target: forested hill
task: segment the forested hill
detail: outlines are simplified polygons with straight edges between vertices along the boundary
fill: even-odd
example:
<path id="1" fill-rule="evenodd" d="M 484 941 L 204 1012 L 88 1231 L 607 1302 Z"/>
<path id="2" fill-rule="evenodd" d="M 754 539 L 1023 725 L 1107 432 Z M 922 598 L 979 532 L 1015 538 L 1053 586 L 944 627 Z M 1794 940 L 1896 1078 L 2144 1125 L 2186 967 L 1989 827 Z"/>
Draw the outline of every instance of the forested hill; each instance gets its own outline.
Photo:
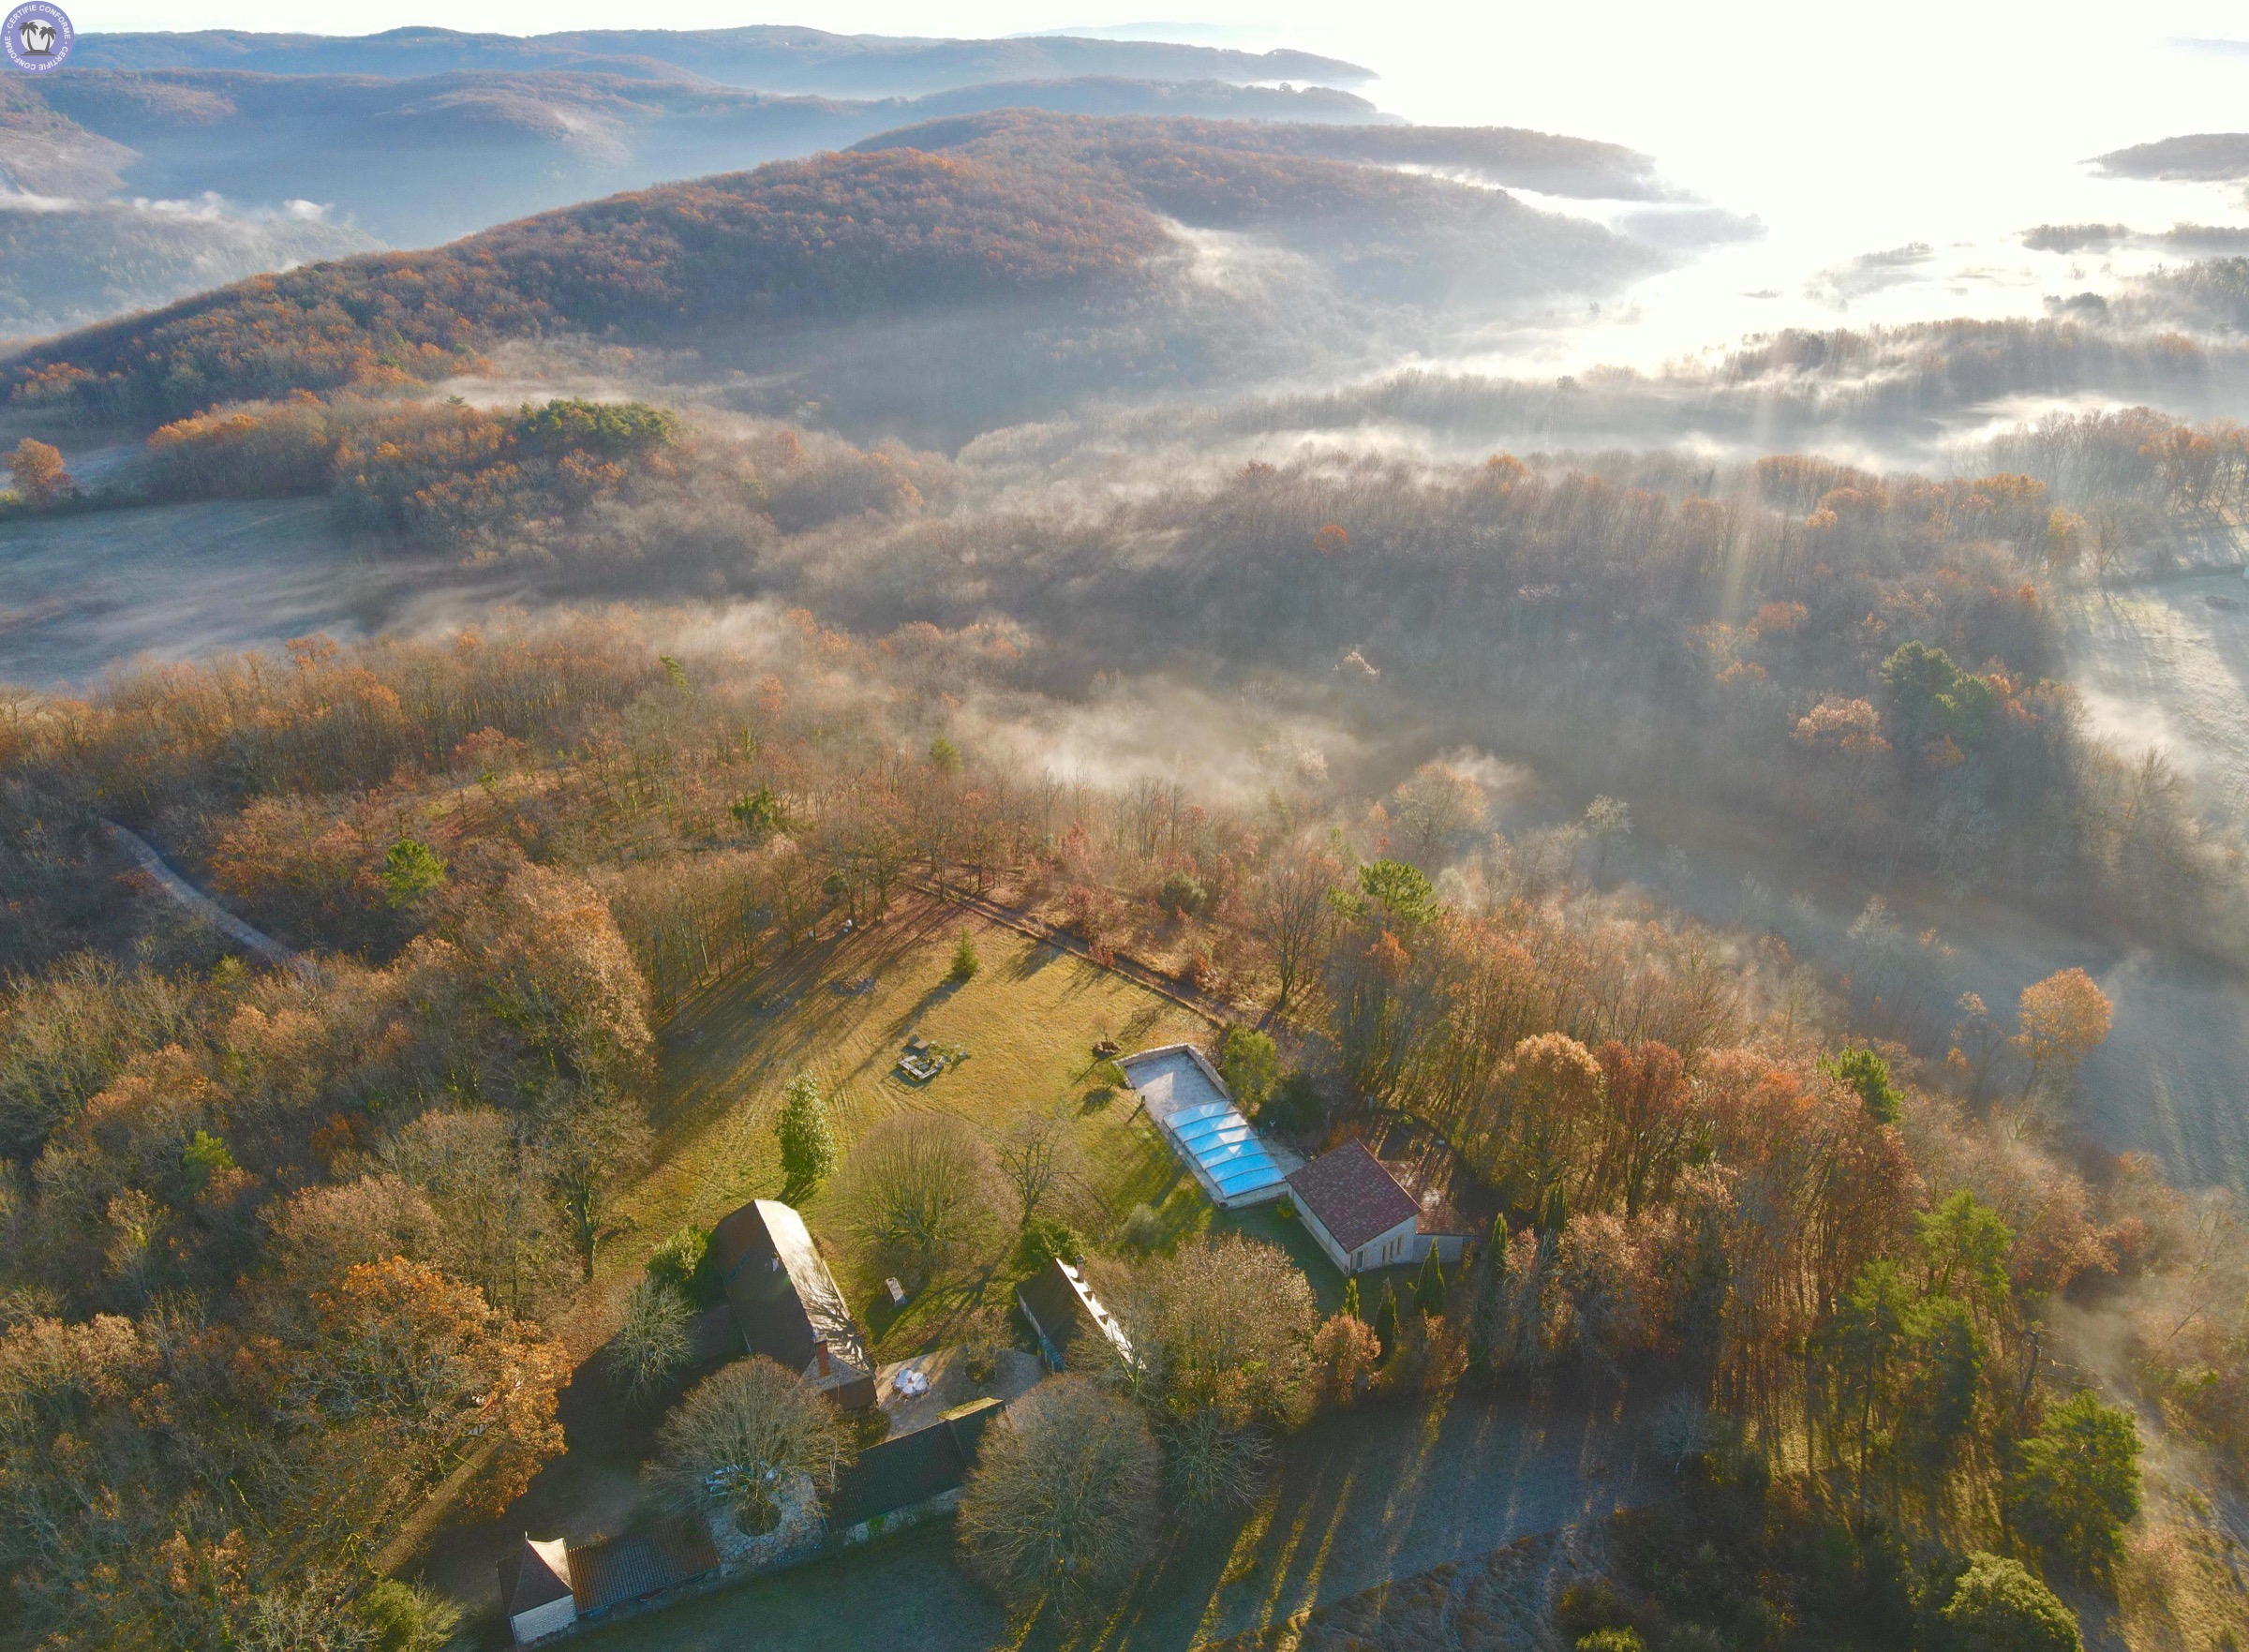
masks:
<path id="1" fill-rule="evenodd" d="M 406 80 L 363 75 L 283 75 L 219 69 L 81 70 L 0 85 L 0 178 L 16 191 L 51 198 L 194 200 L 215 191 L 238 213 L 288 216 L 292 202 L 320 202 L 328 217 L 397 247 L 433 245 L 523 216 L 619 191 L 806 156 L 931 118 L 1015 106 L 1086 114 L 1176 115 L 1298 123 L 1383 119 L 1367 100 L 1339 90 L 1101 77 L 973 86 L 916 97 L 855 101 L 757 93 L 685 77 L 661 80 L 584 71 L 460 71 Z M 168 297 L 211 282 L 182 283 Z"/>
<path id="2" fill-rule="evenodd" d="M 887 145 L 632 193 L 511 223 L 433 251 L 344 260 L 254 279 L 23 351 L 0 368 L 13 398 L 147 421 L 175 417 L 226 399 L 434 380 L 473 367 L 477 352 L 507 338 L 566 331 L 685 341 L 692 333 L 1067 293 L 1154 280 L 1176 241 L 1165 221 L 1263 233 L 1333 261 L 1343 286 L 1380 298 L 1427 299 L 1450 271 L 1513 291 L 1546 290 L 1636 267 L 1637 253 L 1597 227 L 1531 212 L 1502 194 L 1375 168 L 1260 152 L 1243 127 L 1029 115 L 1017 112 L 965 126 L 947 153 Z"/>
<path id="3" fill-rule="evenodd" d="M 7 370 L 18 400 L 69 399 L 124 416 L 171 417 L 224 398 L 437 379 L 472 365 L 474 351 L 505 338 L 553 331 L 616 329 L 634 335 L 704 322 L 749 322 L 1048 290 L 1128 275 L 1167 240 L 1154 215 L 1089 180 L 906 151 L 827 156 L 620 196 L 503 226 L 440 249 L 331 261 L 239 283 L 150 313 L 85 330 L 19 356 Z"/>
<path id="4" fill-rule="evenodd" d="M 81 35 L 75 52 L 82 66 L 110 68 L 234 68 L 283 74 L 365 74 L 406 78 L 469 69 L 598 69 L 651 76 L 687 74 L 762 90 L 856 97 L 911 95 L 999 81 L 1023 81 L 1093 74 L 1156 80 L 1287 81 L 1349 85 L 1374 80 L 1371 70 L 1294 50 L 1252 52 L 1191 45 L 1058 37 L 983 40 L 837 35 L 797 26 L 754 26 L 702 31 L 620 30 L 559 33 L 523 37 L 414 26 L 359 37 L 224 31 Z"/>
<path id="5" fill-rule="evenodd" d="M 1181 117 L 1165 122 L 1163 142 L 1283 157 L 1341 161 L 1388 168 L 1414 167 L 1471 174 L 1485 182 L 1577 198 L 1653 201 L 1672 198 L 1649 156 L 1617 144 L 1515 127 L 1454 127 L 1271 120 L 1251 127 L 1239 122 Z M 1091 142 L 1113 151 L 1114 141 L 1140 141 L 1150 134 L 1146 123 L 1117 120 L 1098 128 L 1051 122 L 1024 107 L 978 110 L 894 129 L 856 146 L 861 148 L 908 146 L 932 150 L 983 149 L 1064 142 L 1081 149 Z"/>

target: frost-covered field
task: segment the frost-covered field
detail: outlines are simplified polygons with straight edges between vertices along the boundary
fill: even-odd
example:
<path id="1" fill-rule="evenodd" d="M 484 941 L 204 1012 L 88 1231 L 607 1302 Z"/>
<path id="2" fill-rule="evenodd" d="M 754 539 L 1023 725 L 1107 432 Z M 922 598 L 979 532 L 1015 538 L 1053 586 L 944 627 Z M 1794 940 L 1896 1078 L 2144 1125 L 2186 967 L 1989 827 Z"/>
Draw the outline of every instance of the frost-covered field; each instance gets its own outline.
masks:
<path id="1" fill-rule="evenodd" d="M 2083 595 L 2069 617 L 2069 675 L 2084 697 L 2093 728 L 2128 751 L 2160 747 L 2193 785 L 2197 801 L 2215 828 L 2249 828 L 2249 584 L 2233 574 L 2213 574 Z M 2133 950 L 2093 969 L 2116 1004 L 2115 1032 L 2089 1067 L 2087 1093 L 2100 1097 L 2093 1123 L 2105 1140 L 2157 1152 L 2182 1179 L 2249 1186 L 2249 981 L 2211 969 Z"/>
<path id="2" fill-rule="evenodd" d="M 373 566 L 356 558 L 321 500 L 175 504 L 0 523 L 0 682 L 41 688 L 89 683 L 112 662 L 140 656 L 176 661 L 263 645 L 317 631 L 351 640 L 394 622 L 414 571 L 398 564 Z"/>
<path id="3" fill-rule="evenodd" d="M 2094 729 L 2128 750 L 2160 746 L 2190 780 L 2206 812 L 2249 822 L 2249 584 L 2232 574 L 2216 574 L 2081 595 L 2069 615 L 2069 674 L 2083 696 Z"/>

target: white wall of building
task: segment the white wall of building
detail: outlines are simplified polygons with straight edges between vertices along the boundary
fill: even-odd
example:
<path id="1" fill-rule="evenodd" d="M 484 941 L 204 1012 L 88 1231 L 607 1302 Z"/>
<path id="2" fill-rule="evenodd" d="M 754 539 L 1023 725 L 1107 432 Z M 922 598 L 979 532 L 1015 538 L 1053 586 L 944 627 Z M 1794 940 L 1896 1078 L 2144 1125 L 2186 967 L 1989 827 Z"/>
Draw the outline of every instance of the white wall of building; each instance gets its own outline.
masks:
<path id="1" fill-rule="evenodd" d="M 511 1630 L 515 1645 L 523 1646 L 545 1636 L 557 1633 L 574 1626 L 577 1615 L 574 1599 L 567 1595 L 510 1618 Z"/>
<path id="2" fill-rule="evenodd" d="M 1424 1235 L 1417 1232 L 1410 1243 L 1406 1260 L 1422 1263 L 1434 1249 L 1441 1264 L 1449 1266 L 1461 1260 L 1465 1254 L 1467 1242 L 1465 1235 Z"/>
<path id="3" fill-rule="evenodd" d="M 1411 1217 L 1352 1252 L 1346 1252 L 1302 1198 L 1293 1201 L 1308 1230 L 1339 1270 L 1348 1274 L 1421 1258 L 1426 1255 L 1428 1244 L 1424 1241 L 1416 1249 L 1416 1220 Z"/>

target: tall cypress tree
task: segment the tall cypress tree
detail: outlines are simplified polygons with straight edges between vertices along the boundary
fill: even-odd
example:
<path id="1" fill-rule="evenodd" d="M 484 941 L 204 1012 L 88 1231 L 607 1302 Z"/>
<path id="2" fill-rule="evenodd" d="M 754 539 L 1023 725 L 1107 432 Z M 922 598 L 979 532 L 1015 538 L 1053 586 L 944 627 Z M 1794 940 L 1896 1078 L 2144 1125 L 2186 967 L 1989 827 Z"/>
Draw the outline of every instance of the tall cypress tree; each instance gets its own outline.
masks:
<path id="1" fill-rule="evenodd" d="M 1416 1284 L 1415 1292 L 1417 1304 L 1424 1317 L 1441 1316 L 1445 1307 L 1446 1280 L 1436 1248 L 1432 1244 Z"/>
<path id="2" fill-rule="evenodd" d="M 1390 1284 L 1386 1282 L 1382 1298 L 1377 1309 L 1372 1327 L 1378 1336 L 1383 1357 L 1387 1359 L 1395 1347 L 1399 1333 L 1399 1316 L 1394 1293 Z"/>

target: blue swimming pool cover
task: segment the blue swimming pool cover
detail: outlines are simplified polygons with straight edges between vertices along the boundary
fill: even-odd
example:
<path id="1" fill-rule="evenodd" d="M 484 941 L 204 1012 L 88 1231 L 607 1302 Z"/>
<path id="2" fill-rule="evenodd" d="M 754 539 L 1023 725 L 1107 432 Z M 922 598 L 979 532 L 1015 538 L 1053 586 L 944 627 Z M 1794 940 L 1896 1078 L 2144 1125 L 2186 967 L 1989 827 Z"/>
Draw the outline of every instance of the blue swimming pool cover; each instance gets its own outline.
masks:
<path id="1" fill-rule="evenodd" d="M 1245 1119 L 1230 1104 L 1220 1101 L 1195 1105 L 1175 1114 L 1168 1121 L 1174 1138 L 1228 1199 L 1277 1184 L 1285 1178 Z"/>

